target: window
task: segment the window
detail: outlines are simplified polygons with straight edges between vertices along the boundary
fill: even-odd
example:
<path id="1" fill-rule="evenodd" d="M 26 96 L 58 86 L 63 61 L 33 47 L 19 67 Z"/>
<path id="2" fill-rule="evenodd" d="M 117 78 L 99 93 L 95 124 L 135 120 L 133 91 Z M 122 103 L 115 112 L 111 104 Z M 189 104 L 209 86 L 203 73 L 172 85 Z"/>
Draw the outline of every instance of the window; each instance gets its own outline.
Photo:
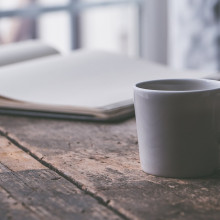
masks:
<path id="1" fill-rule="evenodd" d="M 131 55 L 138 55 L 139 51 L 139 43 L 140 30 L 138 29 L 140 16 L 139 15 L 141 0 L 0 0 L 0 43 L 3 44 L 30 39 L 38 38 L 54 46 L 64 52 L 67 52 L 72 49 L 82 48 L 91 49 L 101 49 Z"/>

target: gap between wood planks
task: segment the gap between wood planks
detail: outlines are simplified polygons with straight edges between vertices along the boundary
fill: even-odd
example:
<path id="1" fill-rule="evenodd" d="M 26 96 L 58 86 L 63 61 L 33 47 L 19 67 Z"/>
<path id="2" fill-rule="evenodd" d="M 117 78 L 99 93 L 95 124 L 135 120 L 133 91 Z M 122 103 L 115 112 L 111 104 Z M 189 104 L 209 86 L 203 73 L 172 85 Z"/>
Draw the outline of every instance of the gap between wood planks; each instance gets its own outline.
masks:
<path id="1" fill-rule="evenodd" d="M 98 196 L 92 192 L 85 188 L 85 186 L 79 182 L 69 177 L 60 171 L 55 167 L 41 158 L 40 158 L 34 154 L 24 146 L 19 143 L 18 142 L 18 141 L 9 136 L 8 132 L 0 130 L 0 135 L 4 136 L 6 138 L 16 146 L 20 149 L 27 153 L 35 159 L 40 162 L 40 163 L 64 178 L 68 181 L 75 185 L 78 188 L 98 201 L 98 203 L 99 203 L 107 208 L 125 220 L 130 220 L 130 218 L 129 218 L 116 209 L 109 205 L 109 202 L 111 201 L 105 201 L 102 197 Z"/>

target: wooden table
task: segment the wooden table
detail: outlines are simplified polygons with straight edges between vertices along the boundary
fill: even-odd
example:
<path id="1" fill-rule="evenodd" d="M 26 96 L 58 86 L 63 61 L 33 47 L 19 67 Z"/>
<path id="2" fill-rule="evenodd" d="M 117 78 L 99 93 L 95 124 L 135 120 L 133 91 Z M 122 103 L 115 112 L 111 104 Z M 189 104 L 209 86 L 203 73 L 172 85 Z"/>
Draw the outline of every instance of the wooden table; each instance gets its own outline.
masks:
<path id="1" fill-rule="evenodd" d="M 0 116 L 0 215 L 0 219 L 14 219 L 18 220 L 33 219 L 90 219 L 176 219 L 205 219 L 220 219 L 220 172 L 207 178 L 195 179 L 175 179 L 155 177 L 141 171 L 139 159 L 135 120 L 133 119 L 117 124 L 111 124 L 84 122 L 40 119 Z"/>

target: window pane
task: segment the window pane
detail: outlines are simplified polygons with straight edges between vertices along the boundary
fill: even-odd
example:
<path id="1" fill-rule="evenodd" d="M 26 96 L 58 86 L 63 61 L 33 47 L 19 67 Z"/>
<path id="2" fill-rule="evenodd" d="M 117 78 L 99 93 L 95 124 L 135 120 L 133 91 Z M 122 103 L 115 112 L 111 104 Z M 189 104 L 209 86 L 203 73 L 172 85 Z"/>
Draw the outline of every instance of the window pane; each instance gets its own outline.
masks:
<path id="1" fill-rule="evenodd" d="M 36 30 L 36 23 L 34 19 L 22 18 L 12 17 L 14 18 L 8 18 L 0 19 L 0 44 L 5 44 L 14 42 L 19 41 L 21 41 L 29 39 L 36 38 L 37 35 Z"/>
<path id="2" fill-rule="evenodd" d="M 35 0 L 0 0 L 0 10 L 8 10 L 20 8 L 24 7 L 31 3 L 36 2 Z"/>
<path id="3" fill-rule="evenodd" d="M 138 32 L 137 27 L 137 11 L 135 5 L 117 5 L 115 6 L 102 7 L 92 8 L 88 9 L 82 12 L 80 17 L 81 21 L 81 34 L 80 32 L 81 40 L 81 46 L 82 48 L 107 50 L 130 55 L 137 55 Z"/>
<path id="4" fill-rule="evenodd" d="M 4 44 L 13 42 L 18 41 L 20 41 L 32 38 L 36 38 L 36 23 L 34 19 L 32 18 L 11 17 L 10 17 L 6 17 L 8 18 L 1 18 L 0 21 L 0 44 Z M 14 9 L 24 8 L 37 2 L 37 0 L 0 0 L 0 10 L 4 11 L 7 10 L 16 10 Z"/>
<path id="5" fill-rule="evenodd" d="M 57 12 L 55 13 L 51 13 L 43 15 L 39 18 L 38 23 L 38 35 L 41 40 L 46 42 L 54 46 L 58 49 L 64 52 L 66 52 L 70 50 L 70 30 L 69 17 L 68 13 L 64 12 Z"/>
<path id="6" fill-rule="evenodd" d="M 68 0 L 38 0 L 39 4 L 46 6 L 59 5 L 63 5 L 68 3 L 70 1 Z"/>

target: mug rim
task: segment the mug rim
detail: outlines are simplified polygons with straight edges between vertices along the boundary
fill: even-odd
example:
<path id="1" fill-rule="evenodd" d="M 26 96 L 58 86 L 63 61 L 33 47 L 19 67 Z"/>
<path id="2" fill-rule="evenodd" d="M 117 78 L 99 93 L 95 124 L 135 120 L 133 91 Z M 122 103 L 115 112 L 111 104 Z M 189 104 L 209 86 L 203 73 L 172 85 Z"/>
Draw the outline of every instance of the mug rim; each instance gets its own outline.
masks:
<path id="1" fill-rule="evenodd" d="M 220 81 L 209 79 L 205 79 L 187 78 L 171 78 L 169 79 L 164 79 L 150 80 L 139 82 L 137 83 L 133 86 L 134 90 L 145 92 L 160 93 L 173 93 L 171 94 L 180 93 L 197 93 L 215 91 L 220 90 Z M 211 83 L 213 84 L 213 88 L 209 88 L 190 90 L 171 90 L 153 89 L 142 88 L 138 87 L 138 86 L 145 83 L 161 82 L 165 82 L 167 81 L 198 81 L 202 82 Z"/>

